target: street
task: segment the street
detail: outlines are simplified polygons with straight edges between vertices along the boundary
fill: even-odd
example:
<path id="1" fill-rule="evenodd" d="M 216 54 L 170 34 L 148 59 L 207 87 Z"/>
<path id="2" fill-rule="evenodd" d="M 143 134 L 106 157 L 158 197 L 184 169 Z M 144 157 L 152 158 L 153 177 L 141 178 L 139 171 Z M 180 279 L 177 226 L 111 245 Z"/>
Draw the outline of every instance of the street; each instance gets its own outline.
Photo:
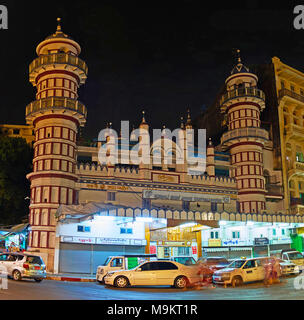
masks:
<path id="1" fill-rule="evenodd" d="M 148 287 L 120 289 L 109 287 L 105 287 L 94 282 L 65 282 L 46 280 L 40 283 L 36 283 L 30 280 L 26 280 L 17 282 L 9 279 L 8 290 L 0 290 L 0 300 L 287 300 L 304 300 L 304 289 L 298 290 L 294 289 L 294 277 L 288 278 L 283 278 L 281 283 L 267 287 L 260 283 L 255 283 L 249 284 L 236 288 L 229 287 L 225 288 L 219 286 L 213 289 L 206 288 L 199 290 L 195 289 L 179 290 L 166 287 Z"/>

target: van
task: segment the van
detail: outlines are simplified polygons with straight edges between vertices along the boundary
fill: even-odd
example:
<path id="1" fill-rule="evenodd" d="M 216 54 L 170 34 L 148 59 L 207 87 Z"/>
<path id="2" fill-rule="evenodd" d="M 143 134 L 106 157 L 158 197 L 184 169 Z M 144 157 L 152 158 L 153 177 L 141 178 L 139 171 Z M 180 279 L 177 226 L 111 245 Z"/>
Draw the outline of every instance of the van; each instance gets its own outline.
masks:
<path id="1" fill-rule="evenodd" d="M 155 254 L 144 254 L 140 255 L 128 255 L 114 256 L 110 256 L 108 257 L 103 265 L 98 266 L 96 274 L 96 281 L 103 284 L 105 276 L 110 272 L 114 271 L 125 270 L 130 270 L 136 267 L 140 264 L 146 262 L 146 261 L 157 260 L 157 255 Z"/>

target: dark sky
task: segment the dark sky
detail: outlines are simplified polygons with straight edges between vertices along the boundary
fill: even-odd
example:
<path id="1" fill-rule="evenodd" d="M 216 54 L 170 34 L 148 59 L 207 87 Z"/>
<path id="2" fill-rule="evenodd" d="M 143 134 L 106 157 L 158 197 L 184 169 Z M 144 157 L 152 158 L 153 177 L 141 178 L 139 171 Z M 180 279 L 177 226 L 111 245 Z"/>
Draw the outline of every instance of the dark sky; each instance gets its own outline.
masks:
<path id="1" fill-rule="evenodd" d="M 7 5 L 9 12 L 9 30 L 0 30 L 1 91 L 0 100 L 1 116 L 0 123 L 24 124 L 25 106 L 35 99 L 35 90 L 28 81 L 28 65 L 36 56 L 35 49 L 38 43 L 56 30 L 56 18 L 61 16 L 63 31 L 79 42 L 82 48 L 81 58 L 87 62 L 89 69 L 89 77 L 86 85 L 81 88 L 79 100 L 86 104 L 88 111 L 88 120 L 85 132 L 87 136 L 96 137 L 107 121 L 112 121 L 117 129 L 121 120 L 129 120 L 136 125 L 140 123 L 142 109 L 146 109 L 148 122 L 155 128 L 160 128 L 164 125 L 172 129 L 178 127 L 180 118 L 189 107 L 194 118 L 200 114 L 205 106 L 210 106 L 233 66 L 232 48 L 240 48 L 243 60 L 247 65 L 269 63 L 274 55 L 287 63 L 303 71 L 304 53 L 304 30 L 300 31 L 293 28 L 293 7 L 301 1 L 248 0 L 227 2 L 195 0 L 173 1 L 130 1 L 123 0 L 101 1 L 32 1 L 0 0 L 0 4 Z"/>

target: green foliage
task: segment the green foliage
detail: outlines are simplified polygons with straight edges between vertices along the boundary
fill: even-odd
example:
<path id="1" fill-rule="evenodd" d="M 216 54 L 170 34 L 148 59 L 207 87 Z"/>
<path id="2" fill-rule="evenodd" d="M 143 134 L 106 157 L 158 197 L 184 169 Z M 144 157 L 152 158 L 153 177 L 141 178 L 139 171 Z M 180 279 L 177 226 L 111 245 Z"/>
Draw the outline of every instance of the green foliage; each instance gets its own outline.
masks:
<path id="1" fill-rule="evenodd" d="M 32 171 L 32 163 L 33 153 L 32 149 L 23 138 L 12 138 L 5 136 L 0 136 L 0 224 L 14 224 L 21 223 L 22 218 L 27 216 L 29 211 L 29 201 L 24 199 L 30 195 L 30 184 L 26 177 L 26 175 Z"/>

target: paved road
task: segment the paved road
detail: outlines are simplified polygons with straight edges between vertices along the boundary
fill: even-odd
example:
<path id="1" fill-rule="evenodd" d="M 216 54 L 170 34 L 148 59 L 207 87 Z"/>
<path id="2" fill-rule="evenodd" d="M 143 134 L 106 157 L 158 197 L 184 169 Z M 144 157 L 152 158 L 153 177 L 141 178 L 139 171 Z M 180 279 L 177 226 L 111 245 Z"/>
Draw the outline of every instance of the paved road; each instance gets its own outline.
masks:
<path id="1" fill-rule="evenodd" d="M 40 283 L 35 283 L 34 281 L 28 280 L 17 282 L 9 279 L 8 290 L 0 290 L 0 300 L 263 300 L 267 299 L 274 300 L 286 299 L 299 300 L 304 300 L 304 289 L 298 291 L 294 287 L 294 278 L 284 279 L 280 284 L 276 284 L 266 288 L 262 283 L 249 284 L 238 288 L 230 288 L 217 287 L 214 289 L 204 289 L 200 290 L 190 289 L 183 291 L 166 287 L 134 288 L 120 289 L 108 287 L 95 283 L 62 282 L 46 280 Z"/>

